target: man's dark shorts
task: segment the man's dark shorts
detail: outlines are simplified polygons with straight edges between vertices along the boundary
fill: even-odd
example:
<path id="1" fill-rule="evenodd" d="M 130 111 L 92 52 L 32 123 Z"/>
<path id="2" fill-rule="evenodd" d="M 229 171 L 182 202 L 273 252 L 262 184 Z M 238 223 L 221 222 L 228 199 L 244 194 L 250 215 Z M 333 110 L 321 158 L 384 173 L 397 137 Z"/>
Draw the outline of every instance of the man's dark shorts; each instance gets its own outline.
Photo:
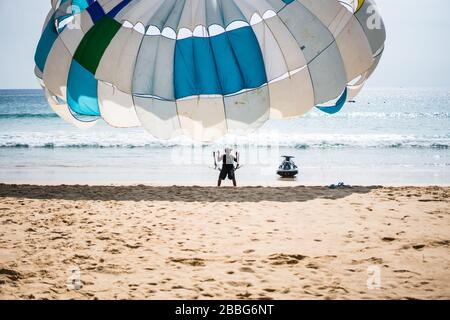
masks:
<path id="1" fill-rule="evenodd" d="M 224 165 L 220 173 L 220 178 L 221 180 L 225 180 L 228 175 L 228 179 L 233 180 L 235 177 L 235 170 L 234 165 L 230 164 L 231 165 Z"/>

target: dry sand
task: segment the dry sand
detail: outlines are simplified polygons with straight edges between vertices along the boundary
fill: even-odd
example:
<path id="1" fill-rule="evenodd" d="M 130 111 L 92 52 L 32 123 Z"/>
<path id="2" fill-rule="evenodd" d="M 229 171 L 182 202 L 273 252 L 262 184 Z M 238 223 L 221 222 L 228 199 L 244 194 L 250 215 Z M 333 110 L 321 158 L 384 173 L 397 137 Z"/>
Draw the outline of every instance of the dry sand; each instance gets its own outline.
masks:
<path id="1" fill-rule="evenodd" d="M 270 188 L 252 187 L 222 189 L 203 187 L 160 187 L 138 186 L 118 187 L 0 185 L 0 299 L 106 299 L 237 299 L 241 298 L 258 299 L 450 299 L 450 187 L 357 187 L 335 190 L 322 187 Z M 66 284 L 72 267 L 79 267 L 82 285 L 79 290 L 69 289 Z M 367 288 L 368 268 L 380 271 L 380 288 Z"/>

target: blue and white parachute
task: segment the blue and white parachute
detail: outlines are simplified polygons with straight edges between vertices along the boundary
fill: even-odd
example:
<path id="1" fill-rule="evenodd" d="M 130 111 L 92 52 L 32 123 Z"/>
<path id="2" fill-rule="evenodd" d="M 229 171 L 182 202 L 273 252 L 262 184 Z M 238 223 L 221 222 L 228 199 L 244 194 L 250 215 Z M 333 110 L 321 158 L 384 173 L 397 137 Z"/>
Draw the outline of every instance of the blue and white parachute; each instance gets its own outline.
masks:
<path id="1" fill-rule="evenodd" d="M 55 112 L 67 121 L 83 128 L 92 126 L 101 118 L 113 127 L 129 127 L 142 126 L 156 138 L 167 139 L 183 134 L 197 140 L 210 141 L 229 133 L 244 133 L 255 129 L 271 118 L 288 118 L 301 116 L 315 106 L 328 113 L 337 112 L 347 100 L 353 99 L 375 69 L 382 55 L 386 35 L 383 23 L 372 0 L 343 1 L 331 0 L 70 0 L 53 0 L 35 56 L 37 75 Z"/>

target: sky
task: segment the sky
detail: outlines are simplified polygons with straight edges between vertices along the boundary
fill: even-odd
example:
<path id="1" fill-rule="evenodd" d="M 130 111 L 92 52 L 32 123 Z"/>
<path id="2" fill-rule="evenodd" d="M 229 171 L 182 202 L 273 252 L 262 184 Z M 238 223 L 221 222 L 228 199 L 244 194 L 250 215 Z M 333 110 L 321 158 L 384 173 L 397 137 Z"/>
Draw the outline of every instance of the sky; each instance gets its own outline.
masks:
<path id="1" fill-rule="evenodd" d="M 368 86 L 375 87 L 450 87 L 450 44 L 448 32 L 450 28 L 450 20 L 448 16 L 450 9 L 450 0 L 376 0 L 387 29 L 387 38 L 385 54 L 376 72 L 369 81 Z M 0 89 L 23 88 L 35 88 L 39 87 L 34 75 L 34 52 L 40 36 L 42 25 L 50 7 L 50 0 L 0 0 Z"/>

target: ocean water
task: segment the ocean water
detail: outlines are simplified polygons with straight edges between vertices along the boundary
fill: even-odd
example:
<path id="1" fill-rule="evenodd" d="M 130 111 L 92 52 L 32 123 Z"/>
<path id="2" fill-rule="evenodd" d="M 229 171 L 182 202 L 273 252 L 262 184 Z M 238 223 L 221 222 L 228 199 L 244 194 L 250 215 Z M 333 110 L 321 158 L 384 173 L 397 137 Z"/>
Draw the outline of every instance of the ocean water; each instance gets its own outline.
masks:
<path id="1" fill-rule="evenodd" d="M 450 89 L 401 89 L 386 88 L 382 89 L 365 89 L 355 102 L 346 105 L 341 113 L 330 116 L 315 110 L 300 118 L 288 120 L 271 120 L 256 132 L 247 135 L 235 136 L 230 135 L 211 144 L 198 144 L 184 137 L 168 141 L 155 140 L 141 128 L 123 129 L 112 128 L 102 122 L 94 128 L 82 132 L 61 120 L 48 106 L 41 90 L 0 90 L 0 182 L 17 183 L 43 183 L 47 184 L 68 183 L 108 184 L 112 183 L 183 184 L 215 185 L 218 173 L 214 170 L 212 152 L 230 145 L 240 151 L 240 160 L 243 165 L 237 172 L 238 182 L 246 184 L 282 185 L 313 184 L 329 184 L 341 181 L 349 184 L 418 185 L 450 185 Z M 276 176 L 275 172 L 283 154 L 293 155 L 301 171 L 296 180 L 282 180 Z"/>

